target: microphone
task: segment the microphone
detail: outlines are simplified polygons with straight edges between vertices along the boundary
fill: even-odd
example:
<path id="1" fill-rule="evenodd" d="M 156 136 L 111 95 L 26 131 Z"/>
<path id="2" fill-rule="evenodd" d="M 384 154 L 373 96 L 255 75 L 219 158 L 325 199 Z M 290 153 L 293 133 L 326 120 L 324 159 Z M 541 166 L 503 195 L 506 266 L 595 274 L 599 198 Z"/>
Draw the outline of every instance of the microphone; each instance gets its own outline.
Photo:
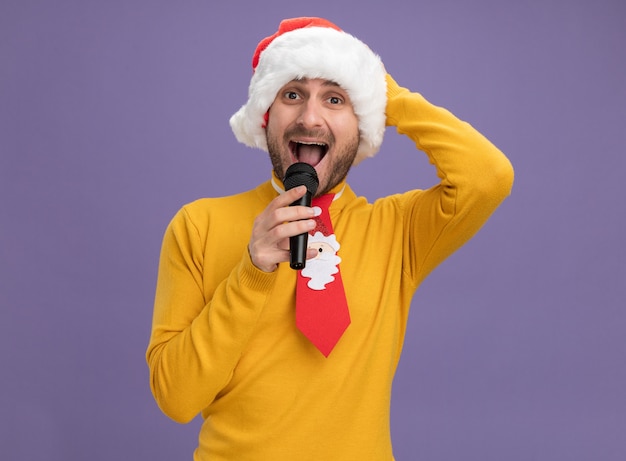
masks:
<path id="1" fill-rule="evenodd" d="M 286 191 L 304 184 L 307 189 L 306 194 L 298 200 L 294 201 L 290 206 L 305 206 L 310 207 L 312 198 L 317 190 L 319 183 L 316 171 L 311 165 L 301 162 L 297 162 L 288 167 L 283 182 Z M 304 268 L 306 264 L 306 257 L 308 242 L 308 233 L 305 233 L 290 237 L 290 267 L 295 270 L 300 270 Z"/>

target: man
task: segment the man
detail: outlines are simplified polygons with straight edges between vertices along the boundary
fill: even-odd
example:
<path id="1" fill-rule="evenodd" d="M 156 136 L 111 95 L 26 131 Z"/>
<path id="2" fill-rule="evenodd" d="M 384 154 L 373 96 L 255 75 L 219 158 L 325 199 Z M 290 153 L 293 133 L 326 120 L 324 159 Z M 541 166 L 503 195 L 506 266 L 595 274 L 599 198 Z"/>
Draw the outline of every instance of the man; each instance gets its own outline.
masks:
<path id="1" fill-rule="evenodd" d="M 182 208 L 169 225 L 164 238 L 158 278 L 152 334 L 147 353 L 153 394 L 163 412 L 178 422 L 188 422 L 201 412 L 204 419 L 194 460 L 326 460 L 393 460 L 390 436 L 389 411 L 392 381 L 401 352 L 411 298 L 422 280 L 443 260 L 468 240 L 510 192 L 514 173 L 508 161 L 498 149 L 465 122 L 395 83 L 371 49 L 333 24 L 315 17 L 282 21 L 278 32 L 260 43 L 254 56 L 248 102 L 231 118 L 231 125 L 239 141 L 269 151 L 273 169 L 271 180 L 250 191 L 228 197 L 198 200 Z M 387 124 L 411 138 L 436 167 L 442 182 L 428 190 L 413 190 L 370 203 L 355 194 L 345 181 L 350 167 L 377 152 Z M 284 190 L 283 179 L 288 167 L 299 161 L 313 166 L 320 180 L 313 206 L 288 206 L 307 193 L 304 186 Z M 325 268 L 296 271 L 289 267 L 289 237 L 307 232 L 311 235 L 307 257 L 324 259 Z"/>

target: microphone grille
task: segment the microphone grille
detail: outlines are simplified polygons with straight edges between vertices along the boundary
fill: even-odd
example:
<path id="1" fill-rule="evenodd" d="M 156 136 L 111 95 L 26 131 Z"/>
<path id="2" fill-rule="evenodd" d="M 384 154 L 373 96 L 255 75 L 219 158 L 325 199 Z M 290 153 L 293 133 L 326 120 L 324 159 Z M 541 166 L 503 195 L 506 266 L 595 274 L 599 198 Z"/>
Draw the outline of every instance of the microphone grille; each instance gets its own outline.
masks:
<path id="1" fill-rule="evenodd" d="M 301 185 L 305 185 L 309 193 L 313 195 L 316 193 L 319 183 L 316 171 L 311 165 L 301 162 L 292 164 L 287 170 L 283 182 L 286 191 Z"/>

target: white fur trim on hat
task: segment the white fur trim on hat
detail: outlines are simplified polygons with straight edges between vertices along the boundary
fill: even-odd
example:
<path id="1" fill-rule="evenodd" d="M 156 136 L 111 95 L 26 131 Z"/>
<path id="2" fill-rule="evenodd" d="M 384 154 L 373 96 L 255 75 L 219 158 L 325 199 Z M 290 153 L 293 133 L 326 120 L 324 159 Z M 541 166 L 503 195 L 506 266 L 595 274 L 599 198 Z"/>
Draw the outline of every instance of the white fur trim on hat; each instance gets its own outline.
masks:
<path id="1" fill-rule="evenodd" d="M 341 86 L 348 94 L 359 122 L 360 142 L 354 165 L 367 157 L 373 156 L 381 146 L 385 129 L 386 90 L 385 69 L 378 55 L 374 53 L 362 42 L 350 34 L 325 27 L 307 27 L 287 32 L 275 38 L 262 53 L 249 86 L 247 103 L 240 108 L 230 119 L 230 125 L 237 139 L 248 146 L 268 150 L 264 122 L 264 117 L 274 100 L 279 90 L 291 80 L 305 78 L 320 78 L 333 81 Z"/>

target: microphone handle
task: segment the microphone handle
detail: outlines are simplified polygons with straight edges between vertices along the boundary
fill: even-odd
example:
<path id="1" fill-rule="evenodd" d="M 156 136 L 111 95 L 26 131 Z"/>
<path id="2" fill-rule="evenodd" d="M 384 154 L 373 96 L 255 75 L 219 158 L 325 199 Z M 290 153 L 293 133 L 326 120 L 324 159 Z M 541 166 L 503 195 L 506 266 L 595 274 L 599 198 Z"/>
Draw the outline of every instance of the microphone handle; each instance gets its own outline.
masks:
<path id="1" fill-rule="evenodd" d="M 290 237 L 290 267 L 296 270 L 300 270 L 304 268 L 306 264 L 306 257 L 308 245 L 308 232 Z M 311 205 L 312 194 L 307 191 L 305 195 L 298 200 L 294 201 L 290 206 L 305 206 L 310 207 Z"/>

